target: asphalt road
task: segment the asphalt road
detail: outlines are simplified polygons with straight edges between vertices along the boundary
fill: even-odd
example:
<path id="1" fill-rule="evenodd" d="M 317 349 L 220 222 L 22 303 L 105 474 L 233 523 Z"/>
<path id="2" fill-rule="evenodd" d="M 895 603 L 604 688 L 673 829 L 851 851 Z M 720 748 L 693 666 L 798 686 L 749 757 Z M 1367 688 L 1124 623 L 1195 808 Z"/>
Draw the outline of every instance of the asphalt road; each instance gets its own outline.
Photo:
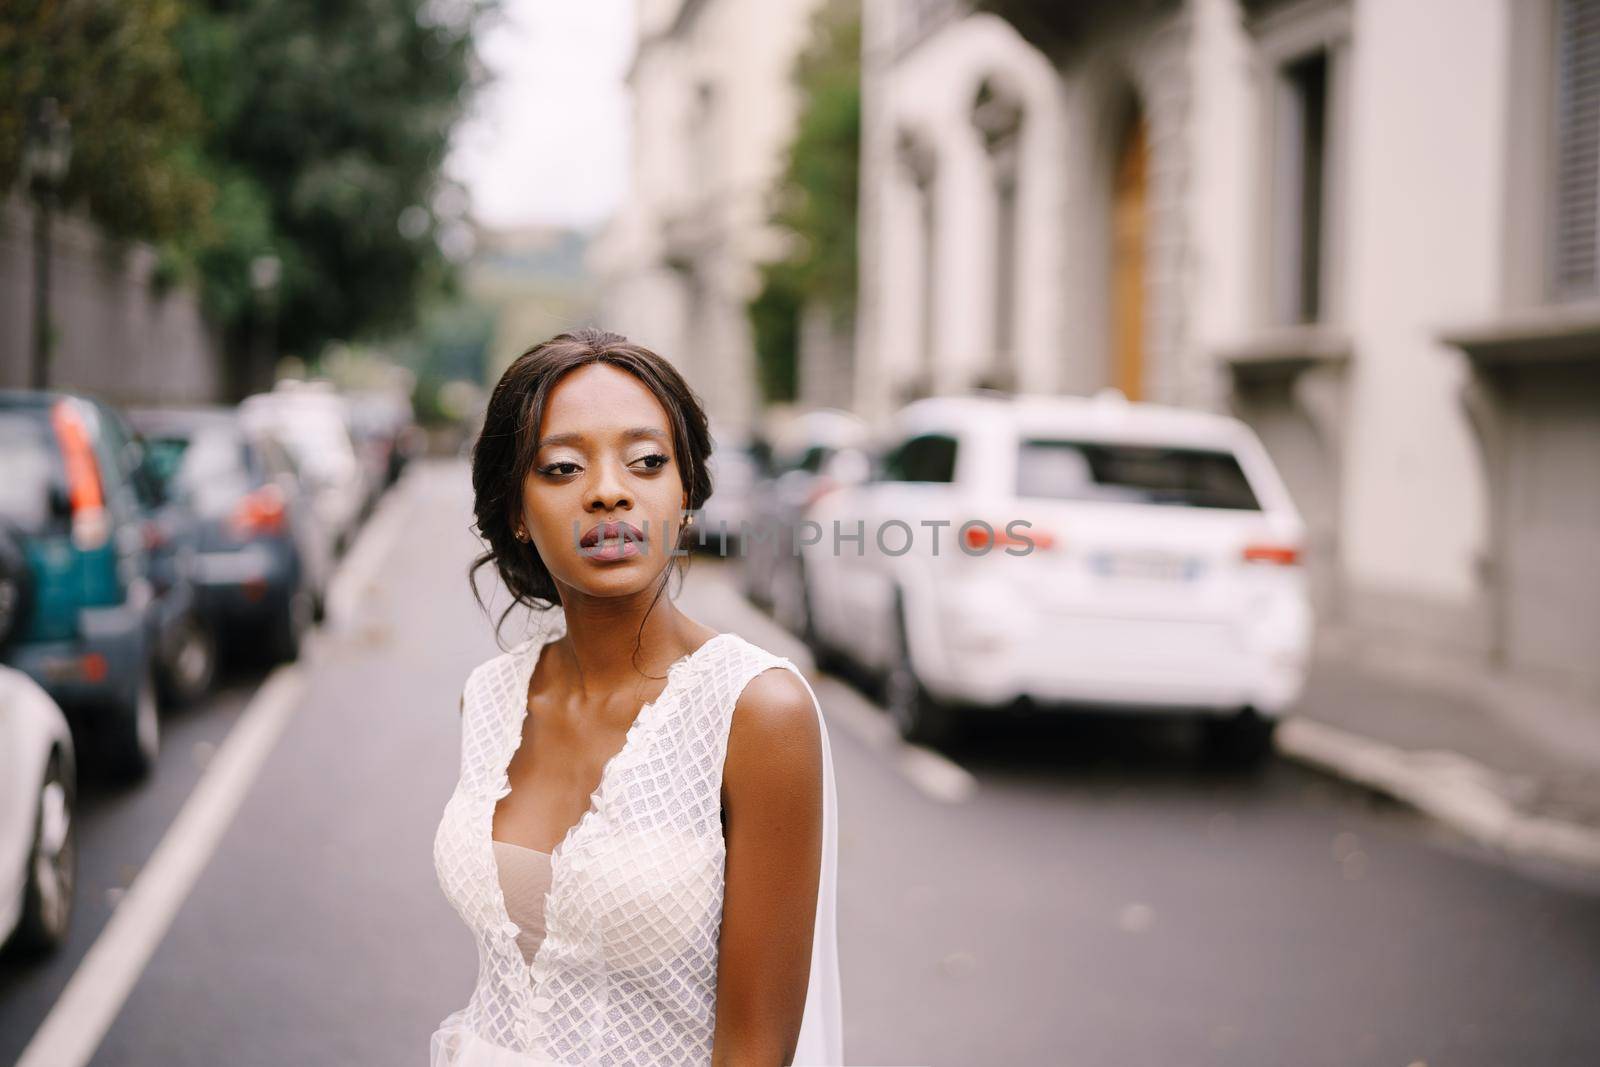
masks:
<path id="1" fill-rule="evenodd" d="M 841 811 L 839 906 L 847 1055 L 850 1064 L 1585 1065 L 1600 1062 L 1600 893 L 1575 881 L 1507 869 L 1411 813 L 1282 762 L 1245 775 L 1202 765 L 1184 725 L 1046 720 L 990 726 L 948 757 L 900 747 L 867 697 L 841 680 L 812 676 L 829 722 Z M 435 884 L 431 840 L 458 770 L 457 696 L 469 669 L 496 652 L 491 623 L 507 603 L 482 571 L 490 617 L 475 604 L 465 582 L 473 546 L 465 465 L 428 464 L 404 490 L 404 518 L 345 628 L 321 635 L 302 667 L 305 690 L 218 844 L 112 1020 L 91 1062 L 111 1066 L 423 1064 L 436 1022 L 467 1000 L 476 968 L 471 940 Z M 79 923 L 67 952 L 43 968 L 0 961 L 0 1063 L 19 1055 L 159 840 L 251 695 L 247 676 L 169 726 L 162 768 L 146 787 L 95 795 L 85 808 Z M 802 661 L 798 646 L 732 594 L 729 563 L 696 558 L 679 601 L 691 615 Z"/>

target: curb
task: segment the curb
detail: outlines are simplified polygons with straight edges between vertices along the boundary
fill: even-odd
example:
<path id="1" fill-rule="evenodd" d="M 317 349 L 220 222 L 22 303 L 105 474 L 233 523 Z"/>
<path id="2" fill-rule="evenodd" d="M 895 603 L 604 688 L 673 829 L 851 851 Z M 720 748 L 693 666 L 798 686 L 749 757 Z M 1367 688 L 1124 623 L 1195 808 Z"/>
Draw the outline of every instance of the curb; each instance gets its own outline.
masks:
<path id="1" fill-rule="evenodd" d="M 1600 873 L 1600 829 L 1520 812 L 1507 800 L 1508 781 L 1504 776 L 1458 753 L 1441 750 L 1409 751 L 1302 717 L 1285 717 L 1275 732 L 1274 744 L 1280 755 L 1348 780 L 1401 801 L 1490 848 L 1510 855 L 1548 860 Z"/>

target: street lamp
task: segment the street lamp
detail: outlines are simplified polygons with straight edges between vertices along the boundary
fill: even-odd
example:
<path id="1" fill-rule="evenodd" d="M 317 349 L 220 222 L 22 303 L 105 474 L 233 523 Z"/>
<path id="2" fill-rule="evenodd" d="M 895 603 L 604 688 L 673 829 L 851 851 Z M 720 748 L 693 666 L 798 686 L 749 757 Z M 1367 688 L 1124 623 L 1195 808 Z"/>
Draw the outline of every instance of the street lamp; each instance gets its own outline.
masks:
<path id="1" fill-rule="evenodd" d="M 22 179 L 34 195 L 34 256 L 35 290 L 31 384 L 34 389 L 48 388 L 50 352 L 53 342 L 53 326 L 50 320 L 51 241 L 50 232 L 53 211 L 69 166 L 72 148 L 70 122 L 61 112 L 57 100 L 47 97 L 39 100 L 30 116 L 22 159 Z"/>
<path id="2" fill-rule="evenodd" d="M 249 390 L 270 386 L 274 341 L 277 294 L 280 282 L 282 265 L 279 257 L 270 253 L 256 256 L 250 262 L 250 283 L 256 299 L 255 357 L 251 373 L 247 377 Z"/>

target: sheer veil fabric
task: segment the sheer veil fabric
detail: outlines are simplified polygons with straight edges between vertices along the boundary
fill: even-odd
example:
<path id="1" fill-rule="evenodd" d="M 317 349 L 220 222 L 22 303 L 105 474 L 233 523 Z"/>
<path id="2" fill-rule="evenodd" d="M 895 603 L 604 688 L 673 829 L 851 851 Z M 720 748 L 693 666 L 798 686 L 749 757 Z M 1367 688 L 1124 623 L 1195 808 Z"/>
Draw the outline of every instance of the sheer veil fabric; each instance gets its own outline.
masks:
<path id="1" fill-rule="evenodd" d="M 479 978 L 468 1004 L 442 1021 L 430 1041 L 430 1067 L 568 1067 L 709 1064 L 713 1041 L 717 938 L 720 930 L 725 856 L 718 792 L 733 706 L 747 681 L 773 666 L 792 670 L 806 687 L 817 714 L 822 743 L 822 852 L 810 973 L 794 1063 L 798 1067 L 839 1067 L 843 1064 L 842 1007 L 836 921 L 838 808 L 831 744 L 819 699 L 795 664 L 731 633 L 720 633 L 674 664 L 661 697 L 643 708 L 621 749 L 603 771 L 589 810 L 555 849 L 546 904 L 547 934 L 530 965 L 523 957 L 499 890 L 490 831 L 496 802 L 511 791 L 505 768 L 521 737 L 528 682 L 543 646 L 566 631 L 560 609 L 547 616 L 547 632 L 475 668 L 463 696 L 461 777 L 435 836 L 435 866 L 444 892 L 478 940 Z"/>
<path id="2" fill-rule="evenodd" d="M 838 956 L 836 910 L 837 872 L 837 800 L 830 742 L 820 704 L 809 681 L 786 659 L 785 664 L 799 676 L 812 696 L 822 734 L 823 772 L 823 827 L 821 868 L 810 978 L 800 1034 L 793 1063 L 798 1067 L 840 1067 L 843 1063 L 842 994 Z"/>

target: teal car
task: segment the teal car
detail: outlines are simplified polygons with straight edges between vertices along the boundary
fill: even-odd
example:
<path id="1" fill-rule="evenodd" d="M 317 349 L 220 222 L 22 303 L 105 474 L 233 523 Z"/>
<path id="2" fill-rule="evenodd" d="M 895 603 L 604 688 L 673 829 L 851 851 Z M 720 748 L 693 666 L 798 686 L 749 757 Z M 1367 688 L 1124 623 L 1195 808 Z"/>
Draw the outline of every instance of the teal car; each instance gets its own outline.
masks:
<path id="1" fill-rule="evenodd" d="M 199 619 L 191 574 L 193 549 L 168 507 L 139 440 L 119 413 L 98 399 L 68 392 L 0 390 L 0 557 L 0 662 L 26 672 L 65 710 L 81 748 L 102 758 L 108 771 L 128 781 L 148 775 L 160 752 L 160 703 L 193 699 L 209 686 L 214 668 L 215 643 Z"/>

